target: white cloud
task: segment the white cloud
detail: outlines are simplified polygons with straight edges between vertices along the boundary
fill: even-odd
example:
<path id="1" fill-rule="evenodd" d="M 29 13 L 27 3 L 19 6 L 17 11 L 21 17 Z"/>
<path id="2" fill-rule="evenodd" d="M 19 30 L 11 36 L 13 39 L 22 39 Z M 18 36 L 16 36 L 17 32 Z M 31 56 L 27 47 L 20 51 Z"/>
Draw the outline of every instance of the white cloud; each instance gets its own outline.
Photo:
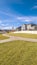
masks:
<path id="1" fill-rule="evenodd" d="M 26 16 L 22 17 L 18 17 L 17 19 L 22 21 L 24 22 L 27 21 L 25 22 L 30 22 L 31 21 L 29 15 L 28 17 Z"/>
<path id="2" fill-rule="evenodd" d="M 7 12 L 0 11 L 0 13 L 4 14 L 8 16 L 11 16 L 12 18 L 12 14 L 11 14 Z"/>
<path id="3" fill-rule="evenodd" d="M 25 20 L 26 22 L 30 22 L 30 20 Z"/>
<path id="4" fill-rule="evenodd" d="M 37 5 L 36 5 L 32 7 L 31 10 L 33 9 L 37 9 Z"/>
<path id="5" fill-rule="evenodd" d="M 1 26 L 5 26 L 5 24 L 1 24 Z"/>
<path id="6" fill-rule="evenodd" d="M 12 29 L 12 26 L 6 26 L 8 27 L 4 27 L 1 29 Z"/>
<path id="7" fill-rule="evenodd" d="M 16 18 L 17 16 L 17 15 L 13 10 L 12 13 L 8 11 L 10 10 L 2 11 L 4 10 L 0 10 L 0 14 L 2 14 L 9 17 L 9 19 L 12 18 Z"/>
<path id="8" fill-rule="evenodd" d="M 17 19 L 21 21 L 22 22 L 26 22 L 24 21 L 29 22 L 35 21 L 36 23 L 37 21 L 37 16 L 26 16 L 22 17 L 18 17 Z"/>
<path id="9" fill-rule="evenodd" d="M 12 26 L 1 26 L 0 29 L 1 29 L 4 30 L 2 29 L 8 30 L 12 30 Z"/>
<path id="10" fill-rule="evenodd" d="M 2 24 L 1 22 L 1 25 L 2 27 L 10 25 L 8 23 L 6 24 Z"/>
<path id="11" fill-rule="evenodd" d="M 1 19 L 0 21 L 0 25 L 2 23 Z"/>
<path id="12" fill-rule="evenodd" d="M 9 29 L 10 28 L 11 30 L 12 26 L 14 26 L 15 28 L 20 25 L 21 25 L 20 22 L 24 23 L 23 22 L 25 23 L 26 21 L 27 23 L 31 22 L 32 24 L 32 22 L 37 24 L 37 16 L 19 16 L 15 18 L 11 20 L 12 19 L 4 20 L 0 20 L 0 27 L 3 29 Z M 14 24 L 15 25 L 13 25 L 13 24 Z"/>
<path id="13" fill-rule="evenodd" d="M 15 17 L 13 19 L 2 20 L 2 21 L 0 20 L 0 25 L 1 23 L 7 23 L 5 25 L 9 25 L 10 23 L 16 23 L 16 22 L 19 22 L 20 23 L 20 22 L 25 22 L 26 21 L 26 22 L 32 22 L 32 21 L 35 21 L 36 22 L 37 21 L 37 16 L 21 16 L 21 17 L 19 16 L 15 18 Z M 4 24 L 2 24 L 4 26 Z M 19 22 L 19 21 L 21 21 Z"/>

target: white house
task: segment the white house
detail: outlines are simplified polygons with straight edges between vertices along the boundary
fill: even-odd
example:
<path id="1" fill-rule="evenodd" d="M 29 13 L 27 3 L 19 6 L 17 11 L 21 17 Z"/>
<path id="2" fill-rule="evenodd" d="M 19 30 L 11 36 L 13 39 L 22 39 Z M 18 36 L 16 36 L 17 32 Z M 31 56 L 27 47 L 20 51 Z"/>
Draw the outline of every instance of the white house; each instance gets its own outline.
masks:
<path id="1" fill-rule="evenodd" d="M 37 25 L 33 24 L 24 24 L 22 25 L 15 30 L 21 31 L 30 30 L 37 30 Z"/>

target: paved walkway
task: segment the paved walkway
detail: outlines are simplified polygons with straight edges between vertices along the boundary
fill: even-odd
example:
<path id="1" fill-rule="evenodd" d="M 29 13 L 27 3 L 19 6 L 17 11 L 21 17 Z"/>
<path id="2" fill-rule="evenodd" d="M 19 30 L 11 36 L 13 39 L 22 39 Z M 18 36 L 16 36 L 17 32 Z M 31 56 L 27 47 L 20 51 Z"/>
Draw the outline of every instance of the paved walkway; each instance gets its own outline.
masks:
<path id="1" fill-rule="evenodd" d="M 9 38 L 10 39 L 0 40 L 0 44 L 1 43 L 12 41 L 17 40 L 22 40 L 32 42 L 37 42 L 37 39 L 25 38 L 13 36 L 11 36 L 3 34 L 4 36 L 8 36 Z"/>

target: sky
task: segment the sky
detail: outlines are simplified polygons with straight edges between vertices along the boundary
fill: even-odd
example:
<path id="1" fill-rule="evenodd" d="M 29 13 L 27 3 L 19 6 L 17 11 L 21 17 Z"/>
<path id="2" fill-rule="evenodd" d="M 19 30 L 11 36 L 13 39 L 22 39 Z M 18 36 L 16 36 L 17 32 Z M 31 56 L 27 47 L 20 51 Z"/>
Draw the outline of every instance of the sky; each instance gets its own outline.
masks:
<path id="1" fill-rule="evenodd" d="M 0 0 L 0 30 L 1 28 L 4 29 L 12 29 L 13 26 L 15 28 L 21 26 L 23 24 L 31 24 L 29 23 L 33 24 L 37 24 L 37 0 Z"/>

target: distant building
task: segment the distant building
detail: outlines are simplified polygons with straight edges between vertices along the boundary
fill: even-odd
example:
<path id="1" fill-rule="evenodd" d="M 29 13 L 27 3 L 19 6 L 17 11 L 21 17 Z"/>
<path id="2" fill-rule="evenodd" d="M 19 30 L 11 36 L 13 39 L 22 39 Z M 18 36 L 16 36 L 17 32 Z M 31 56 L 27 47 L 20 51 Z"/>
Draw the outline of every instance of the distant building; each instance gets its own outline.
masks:
<path id="1" fill-rule="evenodd" d="M 3 34 L 11 32 L 13 30 L 0 30 L 0 34 Z"/>
<path id="2" fill-rule="evenodd" d="M 23 25 L 17 28 L 16 27 L 16 31 L 20 31 L 31 30 L 37 30 L 37 25 L 35 24 L 23 24 Z"/>
<path id="3" fill-rule="evenodd" d="M 21 26 L 19 27 L 18 28 L 17 26 L 16 31 L 21 31 Z"/>

